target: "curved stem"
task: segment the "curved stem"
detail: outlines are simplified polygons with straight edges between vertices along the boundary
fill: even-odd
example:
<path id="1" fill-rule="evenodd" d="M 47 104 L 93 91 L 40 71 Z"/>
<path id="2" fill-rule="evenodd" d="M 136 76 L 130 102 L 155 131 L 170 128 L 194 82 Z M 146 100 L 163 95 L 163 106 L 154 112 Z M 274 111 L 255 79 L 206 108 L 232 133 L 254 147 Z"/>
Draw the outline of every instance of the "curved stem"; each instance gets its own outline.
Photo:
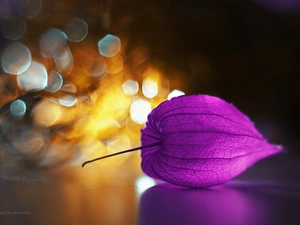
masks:
<path id="1" fill-rule="evenodd" d="M 150 145 L 144 146 L 142 146 L 126 150 L 119 152 L 104 156 L 90 160 L 83 163 L 82 166 L 83 167 L 87 164 L 96 161 L 106 158 L 107 158 L 118 155 L 130 152 L 136 151 L 138 150 L 147 148 L 157 146 L 161 144 L 162 143 L 158 142 Z"/>

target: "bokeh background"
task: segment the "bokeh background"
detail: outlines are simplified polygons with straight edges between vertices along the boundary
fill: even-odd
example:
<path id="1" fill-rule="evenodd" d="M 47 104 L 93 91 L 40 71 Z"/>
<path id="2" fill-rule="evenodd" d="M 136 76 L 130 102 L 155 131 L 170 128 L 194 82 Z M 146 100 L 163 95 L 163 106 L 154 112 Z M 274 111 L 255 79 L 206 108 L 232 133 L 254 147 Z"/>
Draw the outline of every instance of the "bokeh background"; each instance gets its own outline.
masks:
<path id="1" fill-rule="evenodd" d="M 1 54 L 13 43 L 18 42 L 26 46 L 31 53 L 32 61 L 36 61 L 48 77 L 40 87 L 30 87 L 32 76 L 23 81 L 3 68 L 6 60 L 2 58 L 2 68 L 0 78 L 0 104 L 2 163 L 6 162 L 22 163 L 30 167 L 49 167 L 56 166 L 67 161 L 78 165 L 84 160 L 103 154 L 111 153 L 140 145 L 139 139 L 145 116 L 150 110 L 169 97 L 170 93 L 175 90 L 175 94 L 206 94 L 218 96 L 233 104 L 250 117 L 257 127 L 270 142 L 284 146 L 287 153 L 295 161 L 299 160 L 299 106 L 300 100 L 299 77 L 299 61 L 300 3 L 296 0 L 260 0 L 215 0 L 211 1 L 177 0 L 138 1 L 132 0 L 69 0 L 65 1 L 33 0 L 1 0 L 1 16 L 0 21 L 2 33 L 0 41 Z M 116 43 L 110 43 L 116 54 L 112 57 L 100 52 L 99 42 L 109 33 L 120 40 L 119 50 Z M 17 99 L 21 100 L 25 111 L 19 115 L 13 115 L 11 105 Z M 49 78 L 54 77 L 59 72 L 61 85 L 57 90 L 48 90 L 56 83 Z M 63 43 L 56 52 L 47 56 L 47 51 L 52 51 L 54 44 L 63 39 Z M 129 159 L 125 157 L 109 163 L 123 162 Z M 58 29 L 56 34 L 49 34 L 49 29 Z M 72 40 L 72 35 L 76 37 L 83 35 L 82 39 Z M 132 118 L 137 114 L 143 114 L 142 118 Z M 24 54 L 16 50 L 13 55 Z"/>

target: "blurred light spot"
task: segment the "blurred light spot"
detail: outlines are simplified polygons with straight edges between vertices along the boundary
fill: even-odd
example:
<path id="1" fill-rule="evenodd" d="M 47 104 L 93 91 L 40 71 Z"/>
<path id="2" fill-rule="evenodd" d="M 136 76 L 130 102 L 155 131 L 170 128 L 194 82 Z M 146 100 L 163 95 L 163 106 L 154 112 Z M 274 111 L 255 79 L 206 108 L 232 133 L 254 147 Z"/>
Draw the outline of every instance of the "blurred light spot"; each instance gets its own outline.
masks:
<path id="1" fill-rule="evenodd" d="M 109 34 L 108 34 L 98 42 L 98 47 L 100 54 L 106 57 L 112 57 L 114 56 L 120 51 L 121 47 L 121 43 L 119 38 L 113 35 Z"/>
<path id="2" fill-rule="evenodd" d="M 26 156 L 33 155 L 34 155 L 40 152 L 45 146 L 45 142 L 43 137 L 40 133 L 34 132 L 25 132 L 20 138 L 13 142 L 14 146 L 18 151 L 21 154 Z"/>
<path id="3" fill-rule="evenodd" d="M 42 0 L 19 0 L 15 1 L 12 2 L 15 2 L 14 7 L 20 16 L 29 19 L 31 19 L 35 17 L 41 12 L 42 6 Z"/>
<path id="4" fill-rule="evenodd" d="M 17 76 L 17 81 L 18 85 L 22 90 L 27 91 L 38 91 L 42 90 L 46 87 L 48 78 L 47 77 L 47 71 L 43 65 L 34 61 L 33 60 L 30 66 L 26 71 L 21 74 Z"/>
<path id="5" fill-rule="evenodd" d="M 63 72 L 67 74 L 71 72 L 72 68 L 73 68 L 74 62 L 73 56 L 70 50 L 69 46 L 63 46 L 57 50 L 56 54 L 53 55 L 56 67 L 59 72 Z"/>
<path id="6" fill-rule="evenodd" d="M 61 74 L 55 71 L 51 71 L 48 75 L 48 80 L 46 88 L 45 86 L 45 91 L 53 93 L 57 92 L 62 86 L 63 82 L 63 78 L 62 78 Z"/>
<path id="7" fill-rule="evenodd" d="M 31 54 L 28 48 L 24 45 L 18 42 L 14 42 L 5 48 L 2 54 L 1 60 L 1 64 L 3 69 L 6 73 L 17 75 L 22 73 L 28 69 L 31 63 Z"/>
<path id="8" fill-rule="evenodd" d="M 22 37 L 24 34 L 26 30 L 26 24 L 24 19 L 23 18 L 19 18 L 17 19 L 12 21 L 8 21 L 4 24 L 2 28 L 2 32 L 4 37 L 10 40 L 16 40 Z"/>
<path id="9" fill-rule="evenodd" d="M 177 89 L 173 90 L 170 94 L 169 92 L 168 99 L 169 100 L 172 98 L 179 96 L 185 95 L 185 93 L 179 90 L 175 90 Z"/>
<path id="10" fill-rule="evenodd" d="M 130 113 L 131 119 L 135 122 L 139 124 L 142 124 L 146 122 L 147 121 L 147 117 L 148 115 L 151 111 L 151 106 L 149 102 L 145 100 L 141 99 L 136 99 L 138 100 L 134 100 L 130 108 Z"/>
<path id="11" fill-rule="evenodd" d="M 128 80 L 122 84 L 122 88 L 124 93 L 129 95 L 133 95 L 137 93 L 139 89 L 139 86 L 137 82 L 133 80 Z"/>
<path id="12" fill-rule="evenodd" d="M 74 18 L 68 23 L 67 23 L 64 29 L 65 33 L 70 41 L 75 42 L 79 42 L 81 41 L 87 36 L 88 32 L 88 27 L 87 23 L 83 20 L 78 18 Z"/>
<path id="13" fill-rule="evenodd" d="M 153 186 L 156 184 L 155 180 L 151 178 L 146 176 L 143 176 L 141 177 L 136 180 L 136 185 L 135 183 L 137 192 L 138 196 L 139 195 L 143 193 L 144 191 Z"/>
<path id="14" fill-rule="evenodd" d="M 45 98 L 40 101 L 36 104 L 34 106 L 32 110 L 32 115 L 35 122 L 35 123 L 40 125 L 45 126 L 45 125 L 49 127 L 61 124 L 67 124 L 74 120 L 75 117 L 77 113 L 77 108 L 75 107 L 65 107 L 61 105 L 55 100 Z"/>
<path id="15" fill-rule="evenodd" d="M 123 69 L 123 58 L 120 56 L 115 56 L 117 57 L 109 58 L 107 61 L 107 72 L 110 74 L 115 74 L 119 72 Z"/>
<path id="16" fill-rule="evenodd" d="M 142 85 L 142 89 L 144 96 L 148 98 L 152 98 L 156 96 L 158 93 L 158 86 L 156 82 L 150 79 L 146 79 L 143 83 Z"/>
<path id="17" fill-rule="evenodd" d="M 58 29 L 54 28 L 48 30 L 41 36 L 40 41 L 40 49 L 43 56 L 47 58 L 51 58 L 58 53 L 61 48 L 63 48 L 66 43 L 67 37 L 65 33 Z"/>
<path id="18" fill-rule="evenodd" d="M 98 77 L 102 75 L 106 72 L 107 66 L 105 58 L 100 55 L 96 55 L 94 58 L 94 59 L 91 66 L 90 67 L 88 73 L 89 71 L 89 74 L 95 77 Z"/>
<path id="19" fill-rule="evenodd" d="M 68 93 L 73 93 L 73 94 L 77 92 L 77 90 L 76 86 L 70 83 L 66 83 L 68 84 L 63 85 L 60 90 Z"/>
<path id="20" fill-rule="evenodd" d="M 17 117 L 21 117 L 25 114 L 26 110 L 26 103 L 25 105 L 24 101 L 18 99 L 14 101 L 10 104 L 10 110 L 11 114 Z"/>
<path id="21" fill-rule="evenodd" d="M 62 98 L 59 98 L 58 101 L 60 105 L 68 107 L 72 107 L 73 106 L 77 103 L 78 99 L 74 96 L 70 95 L 67 95 Z"/>
<path id="22" fill-rule="evenodd" d="M 55 125 L 62 115 L 61 106 L 60 106 L 52 100 L 48 99 L 44 99 L 35 105 L 32 112 L 33 112 L 33 116 L 34 120 L 37 124 L 45 124 L 49 127 L 53 125 Z"/>
<path id="23" fill-rule="evenodd" d="M 121 151 L 125 149 L 127 149 L 131 148 L 131 146 L 129 138 L 125 135 L 120 135 L 115 138 L 110 140 L 107 146 L 108 153 L 110 154 Z"/>

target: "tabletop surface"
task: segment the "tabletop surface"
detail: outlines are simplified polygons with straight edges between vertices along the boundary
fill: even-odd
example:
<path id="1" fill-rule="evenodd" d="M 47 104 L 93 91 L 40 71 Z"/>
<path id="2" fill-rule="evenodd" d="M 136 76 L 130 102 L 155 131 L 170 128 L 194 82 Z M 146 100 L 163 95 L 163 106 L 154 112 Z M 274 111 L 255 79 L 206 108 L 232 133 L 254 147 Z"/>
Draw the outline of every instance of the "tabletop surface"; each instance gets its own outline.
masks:
<path id="1" fill-rule="evenodd" d="M 300 224 L 300 187 L 295 177 L 299 172 L 299 167 L 287 163 L 285 156 L 276 156 L 257 164 L 239 177 L 222 185 L 204 189 L 193 189 L 178 187 L 167 184 L 157 183 L 142 174 L 138 175 L 129 174 L 124 170 L 114 168 L 101 170 L 97 164 L 92 165 L 83 169 L 79 167 L 67 167 L 50 172 L 33 171 L 13 172 L 1 169 L 0 196 L 0 218 L 1 224 L 45 225 L 52 224 L 61 225 L 65 224 L 80 225 L 87 224 L 122 225 L 185 224 L 210 225 L 221 224 L 235 225 Z M 278 174 L 272 178 L 271 174 Z"/>

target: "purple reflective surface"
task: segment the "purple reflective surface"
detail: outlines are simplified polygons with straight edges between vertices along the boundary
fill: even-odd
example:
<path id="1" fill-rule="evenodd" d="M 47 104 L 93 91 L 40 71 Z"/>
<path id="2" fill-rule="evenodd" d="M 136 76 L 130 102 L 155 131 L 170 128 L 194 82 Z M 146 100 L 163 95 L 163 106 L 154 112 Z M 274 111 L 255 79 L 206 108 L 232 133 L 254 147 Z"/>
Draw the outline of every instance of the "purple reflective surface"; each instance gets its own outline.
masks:
<path id="1" fill-rule="evenodd" d="M 216 185 L 227 181 L 238 175 L 259 160 L 282 151 L 281 147 L 276 146 L 269 144 L 255 128 L 251 121 L 242 113 L 232 105 L 219 98 L 205 95 L 187 95 L 171 99 L 162 103 L 149 114 L 146 126 L 142 131 L 142 146 L 149 146 L 159 142 L 161 145 L 142 149 L 142 168 L 145 173 L 151 177 L 169 182 L 176 185 L 191 187 L 206 187 Z"/>
<path id="2" fill-rule="evenodd" d="M 182 224 L 197 225 L 241 225 L 290 224 L 298 224 L 300 221 L 298 214 L 300 207 L 300 190 L 277 186 L 270 186 L 262 184 L 257 184 L 249 182 L 231 181 L 226 184 L 208 189 L 190 189 L 169 187 L 172 185 L 158 185 L 147 190 L 142 197 L 140 208 L 140 225 L 162 225 L 167 224 L 178 225 Z"/>
<path id="3" fill-rule="evenodd" d="M 195 189 L 173 186 L 169 184 L 161 184 L 148 189 L 140 195 L 137 191 L 135 180 L 139 178 L 124 168 L 115 168 L 99 170 L 99 166 L 92 164 L 84 169 L 75 167 L 62 169 L 54 171 L 27 171 L 23 170 L 13 172 L 0 166 L 0 225 L 64 225 L 69 224 L 78 225 L 206 225 L 300 225 L 300 165 L 295 163 L 285 155 L 281 154 L 261 161 L 234 180 L 221 185 L 209 188 Z M 29 215 L 2 215 L 2 212 L 30 212 Z"/>

